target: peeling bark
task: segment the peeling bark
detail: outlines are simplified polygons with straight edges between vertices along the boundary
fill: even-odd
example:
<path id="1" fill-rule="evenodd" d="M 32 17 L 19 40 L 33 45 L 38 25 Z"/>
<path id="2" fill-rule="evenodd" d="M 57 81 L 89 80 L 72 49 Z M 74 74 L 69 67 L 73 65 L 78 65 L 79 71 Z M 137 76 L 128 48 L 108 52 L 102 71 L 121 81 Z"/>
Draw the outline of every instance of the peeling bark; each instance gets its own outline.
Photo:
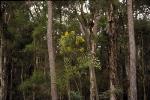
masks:
<path id="1" fill-rule="evenodd" d="M 109 70 L 110 86 L 110 100 L 117 100 L 116 90 L 118 85 L 117 70 L 117 37 L 116 28 L 115 24 L 116 25 L 115 21 L 114 10 L 114 6 L 111 2 L 110 5 L 110 7 L 108 11 L 107 17 L 108 21 L 108 28 L 107 33 L 109 36 Z"/>

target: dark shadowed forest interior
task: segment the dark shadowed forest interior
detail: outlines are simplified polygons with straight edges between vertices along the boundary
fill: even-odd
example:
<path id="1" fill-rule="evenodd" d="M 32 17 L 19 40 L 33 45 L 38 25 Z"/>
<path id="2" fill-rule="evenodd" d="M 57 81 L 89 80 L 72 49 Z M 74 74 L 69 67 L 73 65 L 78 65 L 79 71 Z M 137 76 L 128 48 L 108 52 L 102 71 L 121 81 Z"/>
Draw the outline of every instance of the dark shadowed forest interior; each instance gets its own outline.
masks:
<path id="1" fill-rule="evenodd" d="M 0 100 L 150 100 L 150 0 L 56 0 L 34 1 L 30 0 L 20 1 L 2 1 L 0 3 Z"/>

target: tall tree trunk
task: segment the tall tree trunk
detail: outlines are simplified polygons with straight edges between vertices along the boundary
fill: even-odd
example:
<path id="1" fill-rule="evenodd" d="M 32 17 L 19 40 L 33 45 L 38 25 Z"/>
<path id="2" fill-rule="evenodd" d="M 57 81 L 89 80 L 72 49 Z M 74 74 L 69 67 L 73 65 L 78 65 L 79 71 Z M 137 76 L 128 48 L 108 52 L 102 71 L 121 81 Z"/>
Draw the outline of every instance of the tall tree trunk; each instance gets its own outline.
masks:
<path id="1" fill-rule="evenodd" d="M 95 68 L 91 65 L 90 67 L 89 65 L 90 77 L 90 100 L 99 100 L 99 97 L 97 88 L 96 77 L 95 72 Z"/>
<path id="2" fill-rule="evenodd" d="M 89 66 L 90 78 L 90 100 L 99 100 L 99 98 L 97 86 L 96 80 L 95 69 L 93 65 L 91 65 Z M 91 40 L 91 51 L 93 59 L 94 59 L 95 56 L 96 44 L 94 40 Z"/>
<path id="3" fill-rule="evenodd" d="M 130 93 L 129 91 L 129 96 L 128 100 L 137 100 L 137 89 L 136 74 L 136 49 L 135 44 L 134 29 L 133 15 L 132 4 L 132 0 L 127 0 L 127 6 L 128 22 L 128 26 L 129 42 L 129 54 L 130 52 L 129 57 L 129 63 L 130 61 L 129 66 L 130 64 L 129 69 L 129 89 Z"/>
<path id="4" fill-rule="evenodd" d="M 21 69 L 21 82 L 23 83 L 24 80 L 23 79 L 24 69 L 22 64 Z M 22 93 L 23 96 L 23 100 L 26 100 L 25 94 L 24 90 Z"/>
<path id="5" fill-rule="evenodd" d="M 10 93 L 9 96 L 10 94 L 9 100 L 12 100 L 13 90 L 13 70 L 14 72 L 13 67 L 13 63 L 11 69 L 10 73 L 11 71 L 10 76 Z"/>
<path id="6" fill-rule="evenodd" d="M 0 100 L 2 100 L 2 94 L 3 96 L 2 91 L 3 85 L 2 87 L 3 82 L 2 79 L 3 81 L 2 74 L 2 35 L 3 31 L 2 27 L 2 23 L 0 23 L 0 31 L 1 37 L 0 50 Z M 0 3 L 0 21 L 2 21 L 2 13 L 1 0 Z"/>
<path id="7" fill-rule="evenodd" d="M 93 25 L 94 23 L 94 26 L 90 26 L 89 30 L 84 24 L 83 26 L 83 24 L 80 20 L 80 23 L 79 21 L 81 32 L 87 35 L 85 35 L 86 37 L 87 47 L 88 53 L 89 51 L 91 55 L 92 54 L 93 59 L 94 58 L 96 53 L 96 44 L 94 40 L 95 35 L 96 37 L 97 29 L 97 24 L 99 23 L 97 23 L 100 18 L 100 16 L 96 17 L 95 17 L 94 21 Z M 90 65 L 89 67 L 90 81 L 90 100 L 99 100 L 99 98 L 97 86 L 96 80 L 95 69 L 93 65 Z M 91 37 L 92 35 L 93 37 L 93 38 Z"/>
<path id="8" fill-rule="evenodd" d="M 96 44 L 94 38 L 96 36 L 97 32 L 97 25 L 99 20 L 101 16 L 98 15 L 96 16 L 97 13 L 92 14 L 94 15 L 92 19 L 91 17 L 92 20 L 90 20 L 91 22 L 90 21 L 90 26 L 87 26 L 87 22 L 86 24 L 85 19 L 86 19 L 83 13 L 83 7 L 81 7 L 81 18 L 77 15 L 79 22 L 81 32 L 85 35 L 87 46 L 87 50 L 91 55 L 92 53 L 92 57 L 94 58 L 96 53 Z M 90 100 L 99 100 L 99 98 L 97 86 L 96 80 L 95 69 L 93 65 L 89 65 L 90 82 Z M 91 12 L 93 12 L 92 10 Z"/>
<path id="9" fill-rule="evenodd" d="M 70 86 L 70 82 L 68 78 L 67 83 L 67 90 L 68 94 L 67 92 L 68 96 L 68 100 L 71 100 L 71 93 Z"/>
<path id="10" fill-rule="evenodd" d="M 78 79 L 79 77 L 78 81 L 79 79 L 79 90 L 81 97 L 82 95 L 81 100 L 84 99 L 83 96 L 82 90 L 82 86 L 81 75 L 79 73 Z"/>
<path id="11" fill-rule="evenodd" d="M 91 65 L 89 66 L 90 78 L 90 86 L 91 84 L 90 89 L 90 100 L 99 100 L 99 97 L 97 85 L 95 71 L 95 69 L 93 65 Z M 97 26 L 98 22 L 97 24 L 98 20 L 99 22 L 100 16 L 96 17 L 94 17 L 95 19 L 94 20 L 94 24 L 93 22 L 94 26 L 90 28 L 91 30 L 90 29 L 90 34 L 91 36 L 89 36 L 89 39 L 86 39 L 90 41 L 90 43 L 88 43 L 89 47 L 90 50 L 92 55 L 93 59 L 95 58 L 96 50 L 96 45 L 95 40 L 94 40 L 97 33 Z M 91 38 L 92 35 L 94 37 L 92 38 Z"/>
<path id="12" fill-rule="evenodd" d="M 147 100 L 146 92 L 145 81 L 145 71 L 144 58 L 143 44 L 143 34 L 141 34 L 140 37 L 140 48 L 139 46 L 140 52 L 139 59 L 141 62 L 140 63 L 142 74 L 142 79 L 143 93 L 143 100 Z"/>
<path id="13" fill-rule="evenodd" d="M 111 2 L 110 5 L 110 6 L 107 17 L 108 17 L 108 23 L 109 21 L 108 25 L 108 29 L 107 32 L 109 36 L 109 70 L 110 86 L 110 100 L 117 100 L 116 90 L 118 85 L 117 70 L 117 45 L 116 40 L 117 42 L 117 36 L 115 24 L 114 11 L 114 6 Z"/>
<path id="14" fill-rule="evenodd" d="M 0 47 L 1 45 L 0 50 L 0 100 L 4 100 L 4 84 L 5 86 L 4 81 L 5 83 L 4 78 L 4 72 L 3 68 L 4 70 L 3 66 L 4 68 L 3 64 L 4 66 L 3 60 L 4 62 L 3 53 L 3 40 L 1 35 L 1 42 L 0 40 L 1 44 Z M 1 30 L 1 32 L 2 32 L 2 31 Z"/>
<path id="15" fill-rule="evenodd" d="M 53 44 L 52 31 L 52 1 L 50 0 L 51 1 L 47 1 L 48 5 L 48 20 L 47 35 L 47 42 L 48 48 L 49 62 L 50 69 L 51 83 L 51 94 L 52 100 L 57 100 L 58 99 L 57 94 L 56 79 L 55 64 L 55 60 L 53 48 Z"/>
<path id="16" fill-rule="evenodd" d="M 35 92 L 33 90 L 32 95 L 32 100 L 35 100 Z"/>
<path id="17" fill-rule="evenodd" d="M 0 26 L 0 35 L 1 33 L 0 40 L 0 100 L 5 100 L 5 90 L 6 92 L 5 87 L 5 81 L 4 76 L 5 72 L 4 67 L 4 50 L 3 52 L 4 48 L 4 41 L 3 36 L 4 32 L 3 25 L 4 22 L 3 17 L 4 12 L 2 12 L 4 8 L 2 10 L 2 2 L 0 2 L 0 23 L 1 21 Z"/>

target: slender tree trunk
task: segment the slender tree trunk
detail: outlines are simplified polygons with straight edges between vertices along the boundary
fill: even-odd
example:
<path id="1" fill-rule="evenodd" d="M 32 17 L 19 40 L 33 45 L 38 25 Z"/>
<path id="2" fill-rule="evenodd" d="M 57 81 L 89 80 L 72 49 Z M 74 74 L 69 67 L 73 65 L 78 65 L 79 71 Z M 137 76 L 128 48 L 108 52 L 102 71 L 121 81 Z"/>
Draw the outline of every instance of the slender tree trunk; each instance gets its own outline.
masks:
<path id="1" fill-rule="evenodd" d="M 143 34 L 141 34 L 141 62 L 142 72 L 143 80 L 142 78 L 143 88 L 143 93 L 144 97 L 143 95 L 143 100 L 147 100 L 146 92 L 145 81 L 145 68 L 144 61 L 144 57 L 143 44 Z"/>
<path id="2" fill-rule="evenodd" d="M 98 17 L 94 19 L 94 26 L 93 26 L 89 28 L 93 30 L 89 30 L 88 27 L 84 32 L 83 27 L 85 26 L 80 23 L 80 27 L 82 32 L 86 33 L 86 39 L 88 48 L 87 48 L 90 53 L 91 53 L 93 58 L 95 57 L 96 51 L 96 44 L 94 40 L 95 35 L 96 37 L 97 29 L 97 23 L 100 18 L 100 16 L 98 16 Z M 90 81 L 90 100 L 99 100 L 99 96 L 97 86 L 96 80 L 95 69 L 93 65 L 90 65 L 89 67 Z M 93 36 L 93 39 L 90 37 Z"/>
<path id="3" fill-rule="evenodd" d="M 10 95 L 9 100 L 12 100 L 12 96 L 13 84 L 13 63 L 12 66 L 11 71 L 10 84 Z"/>
<path id="4" fill-rule="evenodd" d="M 114 11 L 114 7 L 112 3 L 110 3 L 110 7 L 108 12 L 108 16 L 107 14 L 109 25 L 108 23 L 108 28 L 107 32 L 109 36 L 109 70 L 110 86 L 110 100 L 117 100 L 116 90 L 118 85 L 117 70 L 117 42 L 116 44 L 117 40 L 117 36 L 115 24 Z"/>
<path id="5" fill-rule="evenodd" d="M 3 33 L 4 35 L 3 24 L 4 23 L 3 16 L 4 12 L 1 11 L 3 11 L 2 8 L 2 4 L 0 1 L 0 31 L 1 35 L 0 38 L 0 100 L 5 100 L 5 91 L 6 93 L 5 84 L 5 78 L 3 77 L 5 77 L 4 62 L 4 44 Z"/>
<path id="6" fill-rule="evenodd" d="M 23 71 L 23 66 L 22 64 L 21 71 L 21 82 L 23 82 L 23 77 L 24 69 Z M 23 90 L 22 94 L 23 96 L 23 100 L 26 100 L 25 94 Z"/>
<path id="7" fill-rule="evenodd" d="M 45 76 L 46 74 L 46 69 L 48 68 L 47 64 L 48 65 L 47 57 L 47 53 L 43 54 L 45 55 L 44 60 L 44 67 L 43 70 Z"/>
<path id="8" fill-rule="evenodd" d="M 5 94 L 4 90 L 5 86 L 4 88 L 5 83 L 4 78 L 4 69 L 3 71 L 4 67 L 3 69 L 4 65 L 3 60 L 4 62 L 3 53 L 3 44 L 4 46 L 2 37 L 1 35 L 1 42 L 0 40 L 1 44 L 0 47 L 1 45 L 0 50 L 0 100 L 4 100 L 4 95 L 5 97 L 4 92 Z"/>
<path id="9" fill-rule="evenodd" d="M 127 0 L 127 5 L 128 21 L 128 26 L 129 42 L 129 50 L 130 54 L 129 57 L 130 61 L 129 59 L 130 64 L 129 71 L 129 85 L 130 83 L 129 90 L 129 95 L 130 93 L 128 100 L 137 100 L 137 89 L 136 74 L 136 50 L 135 43 L 134 30 L 134 26 L 133 15 L 132 4 L 132 0 Z"/>
<path id="10" fill-rule="evenodd" d="M 81 97 L 82 95 L 81 99 L 81 100 L 85 98 L 83 98 L 82 94 L 83 96 L 82 90 L 82 86 L 81 75 L 78 76 L 79 80 L 79 90 Z"/>
<path id="11" fill-rule="evenodd" d="M 51 1 L 47 1 L 48 5 L 48 20 L 47 35 L 47 42 L 48 48 L 49 62 L 50 69 L 51 83 L 51 94 L 52 100 L 57 100 L 58 99 L 57 94 L 56 79 L 55 64 L 55 60 L 53 48 L 53 43 L 52 39 L 53 41 L 52 32 L 52 1 L 50 0 Z"/>
<path id="12" fill-rule="evenodd" d="M 125 53 L 126 54 L 125 56 L 125 72 L 124 72 L 125 73 L 125 83 L 124 83 L 124 90 L 126 90 L 124 91 L 124 100 L 127 100 L 129 94 L 129 43 L 127 41 L 126 44 L 124 45 L 125 52 L 127 52 Z M 126 40 L 128 38 L 128 34 L 124 34 Z M 127 53 L 127 54 L 126 53 Z"/>
<path id="13" fill-rule="evenodd" d="M 143 94 L 142 93 L 143 97 L 143 100 L 148 100 L 146 98 L 146 94 L 145 81 L 145 71 L 144 60 L 144 56 L 143 52 L 144 54 L 143 49 L 143 34 L 140 34 L 139 37 L 140 41 L 140 45 L 137 46 L 137 51 L 136 49 L 137 53 L 137 63 L 139 66 L 139 70 L 141 73 L 141 78 L 142 76 L 141 83 L 142 81 Z"/>
<path id="14" fill-rule="evenodd" d="M 3 82 L 2 79 L 3 81 L 2 74 L 2 35 L 3 31 L 2 27 L 2 23 L 0 23 L 0 31 L 1 37 L 0 50 L 0 100 L 2 100 L 2 94 L 3 96 L 2 91 L 3 85 L 2 87 Z M 2 13 L 1 0 L 0 3 L 0 21 L 2 21 Z"/>
<path id="15" fill-rule="evenodd" d="M 89 28 L 92 30 L 90 31 L 89 29 L 90 33 L 89 35 L 91 35 L 87 37 L 90 39 L 86 39 L 90 41 L 91 42 L 87 44 L 90 44 L 91 53 L 93 58 L 95 58 L 96 52 L 96 44 L 95 40 L 94 40 L 97 34 L 97 28 L 98 22 L 101 16 L 96 16 L 96 14 L 95 12 L 94 17 L 93 22 L 94 20 L 93 25 L 94 23 L 93 27 Z M 95 69 L 93 65 L 91 65 L 90 67 L 89 65 L 90 77 L 90 81 L 91 85 L 90 90 L 91 94 L 90 95 L 90 100 L 99 100 L 99 95 L 97 85 L 95 71 Z M 90 37 L 93 36 L 93 38 Z"/>
<path id="16" fill-rule="evenodd" d="M 90 100 L 99 100 L 99 98 L 97 86 L 96 80 L 95 69 L 93 65 L 91 65 L 89 66 L 90 78 Z M 96 47 L 96 44 L 94 40 L 90 41 L 92 42 L 91 45 L 91 51 L 93 59 L 94 59 Z"/>
<path id="17" fill-rule="evenodd" d="M 83 22 L 84 19 L 86 19 L 83 13 L 83 7 L 81 7 L 81 14 L 82 18 L 81 18 L 78 16 L 79 23 L 81 32 L 85 35 L 87 46 L 87 50 L 91 55 L 92 53 L 92 57 L 95 57 L 96 51 L 96 44 L 94 38 L 96 36 L 97 32 L 97 25 L 100 18 L 100 16 L 96 16 L 96 13 L 94 13 L 94 18 L 92 19 L 91 17 L 92 21 L 92 24 L 94 24 L 94 26 L 91 25 L 87 27 L 86 23 L 87 24 L 88 23 Z M 99 100 L 99 98 L 97 86 L 96 80 L 95 69 L 93 65 L 89 65 L 90 82 L 90 100 Z M 92 35 L 93 37 L 93 38 L 91 37 Z M 93 21 L 94 19 L 94 23 Z"/>
<path id="18" fill-rule="evenodd" d="M 67 88 L 68 96 L 68 100 L 71 100 L 71 96 L 70 85 L 70 81 L 68 79 L 67 82 L 68 80 L 67 84 Z"/>
<path id="19" fill-rule="evenodd" d="M 91 84 L 90 89 L 90 100 L 99 100 L 98 92 L 96 91 L 98 91 L 97 88 L 96 80 L 95 71 L 94 67 L 90 66 L 89 68 L 90 72 L 90 86 Z"/>
<path id="20" fill-rule="evenodd" d="M 35 92 L 33 90 L 32 95 L 32 100 L 35 100 Z"/>

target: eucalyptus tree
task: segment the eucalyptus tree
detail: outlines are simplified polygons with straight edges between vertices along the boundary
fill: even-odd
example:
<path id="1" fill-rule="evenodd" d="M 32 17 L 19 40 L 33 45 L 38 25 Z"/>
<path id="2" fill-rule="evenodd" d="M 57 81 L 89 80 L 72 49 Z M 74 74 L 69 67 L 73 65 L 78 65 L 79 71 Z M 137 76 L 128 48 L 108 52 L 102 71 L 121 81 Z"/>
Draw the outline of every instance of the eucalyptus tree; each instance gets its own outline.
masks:
<path id="1" fill-rule="evenodd" d="M 1 32 L 0 37 L 1 37 L 0 40 L 0 85 L 1 83 L 0 90 L 0 97 L 2 100 L 6 100 L 8 89 L 8 75 L 9 75 L 11 74 L 7 73 L 8 68 L 7 67 L 8 56 L 7 55 L 7 48 L 9 36 L 7 35 L 9 35 L 8 32 L 8 25 L 10 17 L 10 9 L 8 3 L 5 1 L 1 1 L 0 4 L 0 14 L 1 14 L 0 18 L 1 22 L 0 27 L 0 34 Z"/>
<path id="2" fill-rule="evenodd" d="M 118 85 L 117 70 L 117 40 L 116 21 L 117 20 L 115 16 L 116 16 L 115 13 L 116 15 L 115 9 L 114 9 L 116 5 L 115 6 L 114 2 L 111 1 L 107 3 L 109 4 L 109 5 L 107 17 L 108 25 L 107 33 L 109 38 L 109 70 L 110 86 L 110 100 L 117 100 L 117 96 L 116 94 L 118 93 L 116 93 Z"/>
<path id="3" fill-rule="evenodd" d="M 91 1 L 91 0 L 88 2 L 82 2 L 84 1 L 79 2 L 78 6 L 77 6 L 75 11 L 77 12 L 75 13 L 82 13 L 79 15 L 77 15 L 78 20 L 80 27 L 81 33 L 82 31 L 83 36 L 85 36 L 85 38 L 87 46 L 87 52 L 93 56 L 93 59 L 96 55 L 96 49 L 97 45 L 95 41 L 99 27 L 98 28 L 98 23 L 101 16 L 100 17 L 101 11 L 99 8 L 99 1 Z M 90 100 L 99 100 L 99 96 L 98 91 L 96 79 L 95 70 L 94 66 L 90 65 L 89 66 L 90 83 Z M 79 12 L 78 10 L 79 8 Z M 86 8 L 86 12 L 85 10 Z"/>
<path id="4" fill-rule="evenodd" d="M 54 55 L 55 57 L 53 49 L 53 44 L 52 39 L 53 41 L 52 34 L 52 1 L 47 1 L 48 7 L 48 19 L 47 34 L 47 42 L 48 48 L 49 62 L 50 69 L 51 83 L 51 94 L 52 100 L 58 100 L 57 93 L 56 83 L 56 79 L 55 64 L 55 59 Z"/>
<path id="5" fill-rule="evenodd" d="M 128 26 L 129 42 L 129 55 L 130 53 L 129 58 L 129 73 L 128 78 L 129 76 L 128 80 L 129 78 L 129 85 L 130 83 L 129 88 L 129 92 L 128 90 L 129 94 L 128 92 L 129 98 L 127 99 L 132 100 L 137 100 L 137 82 L 136 78 L 137 80 L 136 75 L 136 51 L 135 42 L 134 27 L 133 14 L 132 5 L 133 7 L 132 2 L 132 0 L 127 0 L 127 6 L 128 22 Z"/>
<path id="6" fill-rule="evenodd" d="M 0 26 L 1 39 L 0 52 L 0 85 L 1 83 L 0 90 L 0 99 L 3 100 L 4 100 L 4 92 L 5 94 L 4 89 L 4 84 L 5 86 L 4 79 L 3 75 L 4 77 L 3 73 L 4 75 L 4 71 L 3 68 L 4 70 L 3 57 L 3 44 L 4 46 L 3 41 L 3 32 L 4 34 L 3 30 L 4 32 L 3 27 L 3 22 L 4 24 L 3 19 L 3 14 L 5 13 L 4 10 L 2 2 L 0 0 L 0 15 L 1 13 L 0 18 L 1 23 Z"/>

